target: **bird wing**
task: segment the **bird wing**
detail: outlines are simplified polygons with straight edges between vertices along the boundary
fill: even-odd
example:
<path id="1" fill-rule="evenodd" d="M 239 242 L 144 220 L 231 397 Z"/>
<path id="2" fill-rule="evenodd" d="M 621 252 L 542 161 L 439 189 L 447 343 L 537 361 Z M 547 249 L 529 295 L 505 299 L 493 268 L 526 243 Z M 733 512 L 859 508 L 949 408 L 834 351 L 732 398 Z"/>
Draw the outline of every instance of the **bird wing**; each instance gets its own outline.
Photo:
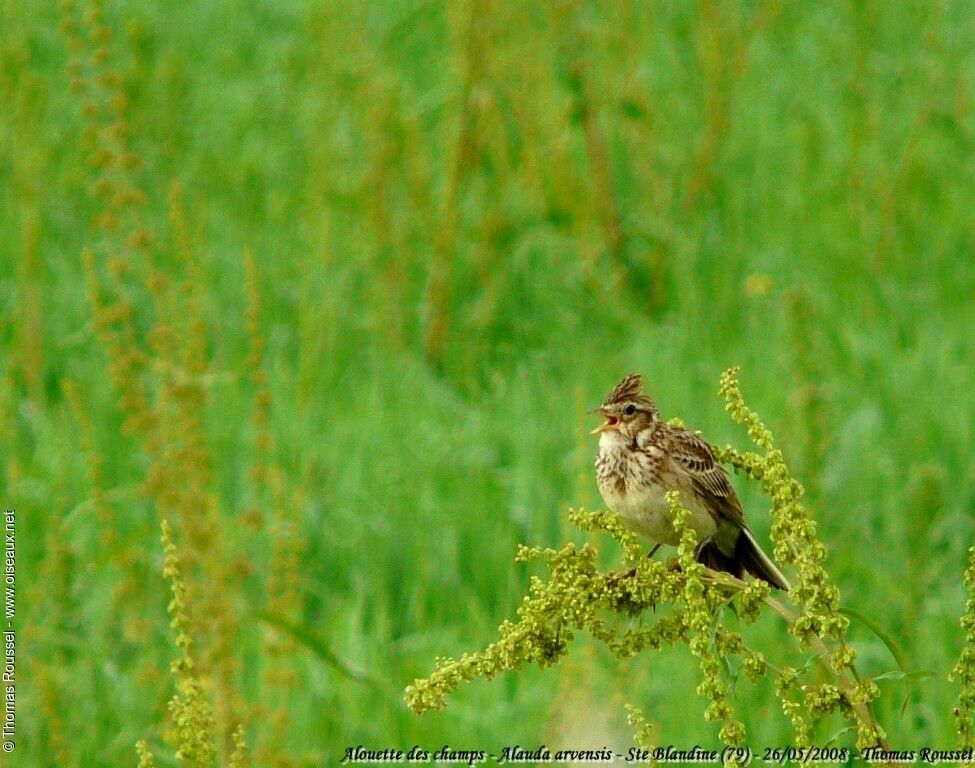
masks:
<path id="1" fill-rule="evenodd" d="M 691 486 L 706 504 L 735 525 L 742 528 L 746 526 L 740 503 L 724 468 L 716 460 L 709 444 L 694 432 L 683 428 L 671 428 L 672 437 L 670 455 L 672 460 L 690 479 Z"/>

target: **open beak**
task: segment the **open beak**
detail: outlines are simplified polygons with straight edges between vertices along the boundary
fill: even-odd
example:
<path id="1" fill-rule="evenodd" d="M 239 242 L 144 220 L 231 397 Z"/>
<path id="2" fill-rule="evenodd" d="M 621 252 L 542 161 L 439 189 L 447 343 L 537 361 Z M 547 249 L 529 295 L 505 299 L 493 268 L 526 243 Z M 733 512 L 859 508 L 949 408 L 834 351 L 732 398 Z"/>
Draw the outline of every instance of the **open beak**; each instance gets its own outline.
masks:
<path id="1" fill-rule="evenodd" d="M 615 429 L 619 424 L 619 420 L 616 416 L 612 415 L 605 409 L 601 407 L 590 411 L 590 413 L 600 415 L 604 418 L 605 422 L 590 432 L 589 434 L 598 434 L 608 429 Z"/>

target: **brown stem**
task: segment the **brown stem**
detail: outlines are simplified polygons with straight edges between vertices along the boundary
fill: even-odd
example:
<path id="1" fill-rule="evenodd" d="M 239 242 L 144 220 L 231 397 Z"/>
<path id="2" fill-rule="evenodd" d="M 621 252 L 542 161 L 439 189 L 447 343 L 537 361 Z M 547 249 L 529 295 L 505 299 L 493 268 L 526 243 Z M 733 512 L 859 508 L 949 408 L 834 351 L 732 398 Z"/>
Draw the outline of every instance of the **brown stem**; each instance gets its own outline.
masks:
<path id="1" fill-rule="evenodd" d="M 471 4 L 464 59 L 464 76 L 461 93 L 458 133 L 453 166 L 448 176 L 442 219 L 434 241 L 432 259 L 425 300 L 425 313 L 424 350 L 429 361 L 439 367 L 442 362 L 449 324 L 447 316 L 459 214 L 459 201 L 462 185 L 476 148 L 476 135 L 473 99 L 475 89 L 482 77 L 484 47 L 481 40 L 487 20 L 489 0 L 473 0 Z"/>
<path id="2" fill-rule="evenodd" d="M 611 163 L 608 140 L 599 121 L 596 100 L 588 73 L 591 68 L 583 57 L 588 43 L 584 38 L 578 19 L 579 10 L 573 5 L 570 9 L 568 41 L 569 74 L 576 91 L 576 105 L 580 119 L 593 190 L 607 249 L 615 269 L 619 267 L 619 263 L 625 243 L 625 236 L 620 209 L 613 187 Z"/>

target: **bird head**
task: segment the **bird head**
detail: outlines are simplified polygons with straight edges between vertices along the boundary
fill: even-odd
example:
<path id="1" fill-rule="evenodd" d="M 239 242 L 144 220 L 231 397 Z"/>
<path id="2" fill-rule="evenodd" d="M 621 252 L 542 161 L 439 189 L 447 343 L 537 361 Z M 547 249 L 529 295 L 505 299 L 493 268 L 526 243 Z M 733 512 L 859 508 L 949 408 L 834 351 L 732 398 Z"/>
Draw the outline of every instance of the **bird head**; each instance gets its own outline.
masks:
<path id="1" fill-rule="evenodd" d="M 620 381 L 607 396 L 601 405 L 591 412 L 601 415 L 605 422 L 595 429 L 589 434 L 597 434 L 614 431 L 626 439 L 631 439 L 644 429 L 651 427 L 660 420 L 659 412 L 651 398 L 642 393 L 643 378 L 638 374 L 630 374 Z"/>

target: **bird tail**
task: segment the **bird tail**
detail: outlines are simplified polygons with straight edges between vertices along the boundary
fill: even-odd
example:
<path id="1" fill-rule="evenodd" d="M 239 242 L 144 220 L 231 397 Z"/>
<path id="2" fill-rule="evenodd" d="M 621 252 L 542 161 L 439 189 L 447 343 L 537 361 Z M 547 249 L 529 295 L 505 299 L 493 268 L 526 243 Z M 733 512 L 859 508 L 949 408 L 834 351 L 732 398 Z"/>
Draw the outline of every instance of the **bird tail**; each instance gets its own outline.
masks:
<path id="1" fill-rule="evenodd" d="M 739 561 L 747 572 L 753 576 L 764 580 L 774 587 L 784 591 L 790 591 L 789 582 L 770 558 L 765 553 L 757 543 L 748 529 L 744 527 L 736 545 L 735 552 L 735 559 Z"/>
<path id="2" fill-rule="evenodd" d="M 747 528 L 743 528 L 738 538 L 733 555 L 725 555 L 714 540 L 705 542 L 698 551 L 697 560 L 712 570 L 729 573 L 739 578 L 743 577 L 746 572 L 769 583 L 772 587 L 789 592 L 790 584 L 778 568 L 759 546 Z"/>

